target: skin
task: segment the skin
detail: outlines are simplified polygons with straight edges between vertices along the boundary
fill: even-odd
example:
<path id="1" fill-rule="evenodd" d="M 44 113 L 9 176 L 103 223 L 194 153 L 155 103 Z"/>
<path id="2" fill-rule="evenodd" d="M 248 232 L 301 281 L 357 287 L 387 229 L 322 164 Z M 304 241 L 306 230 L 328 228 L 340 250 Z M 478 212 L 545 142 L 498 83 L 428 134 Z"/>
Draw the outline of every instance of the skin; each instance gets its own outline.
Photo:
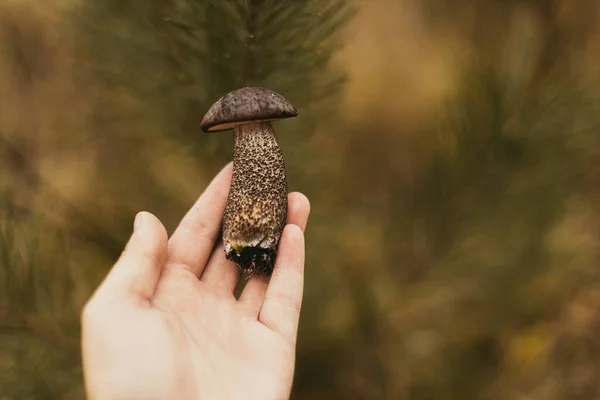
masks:
<path id="1" fill-rule="evenodd" d="M 238 300 L 232 294 L 240 278 L 240 269 L 225 258 L 223 244 L 216 245 L 232 175 L 232 167 L 230 163 L 217 176 L 186 215 L 170 239 L 160 221 L 151 214 L 144 212 L 137 215 L 134 231 L 122 255 L 82 311 L 82 343 L 84 376 L 88 398 L 93 399 L 286 399 L 290 396 L 294 370 L 297 331 L 302 298 L 304 269 L 304 231 L 310 210 L 309 202 L 303 194 L 293 193 L 288 196 L 287 224 L 281 238 L 278 257 L 272 277 L 252 276 Z"/>

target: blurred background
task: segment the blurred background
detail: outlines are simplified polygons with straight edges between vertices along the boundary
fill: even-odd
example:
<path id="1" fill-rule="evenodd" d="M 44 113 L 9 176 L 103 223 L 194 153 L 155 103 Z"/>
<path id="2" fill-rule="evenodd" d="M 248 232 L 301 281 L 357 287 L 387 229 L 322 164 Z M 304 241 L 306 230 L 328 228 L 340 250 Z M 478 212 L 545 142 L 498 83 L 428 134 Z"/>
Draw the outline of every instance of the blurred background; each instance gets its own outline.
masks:
<path id="1" fill-rule="evenodd" d="M 232 134 L 202 134 L 198 124 L 209 106 L 223 94 L 244 85 L 263 85 L 282 93 L 299 108 L 300 116 L 277 124 L 291 191 L 302 191 L 310 198 L 313 209 L 307 233 L 306 286 L 293 399 L 600 399 L 600 272 L 598 265 L 600 230 L 600 32 L 597 0 L 102 0 L 1 0 L 0 5 L 0 399 L 83 399 L 79 344 L 79 311 L 120 253 L 131 232 L 133 217 L 142 209 L 158 215 L 170 233 L 216 172 L 232 158 Z"/>

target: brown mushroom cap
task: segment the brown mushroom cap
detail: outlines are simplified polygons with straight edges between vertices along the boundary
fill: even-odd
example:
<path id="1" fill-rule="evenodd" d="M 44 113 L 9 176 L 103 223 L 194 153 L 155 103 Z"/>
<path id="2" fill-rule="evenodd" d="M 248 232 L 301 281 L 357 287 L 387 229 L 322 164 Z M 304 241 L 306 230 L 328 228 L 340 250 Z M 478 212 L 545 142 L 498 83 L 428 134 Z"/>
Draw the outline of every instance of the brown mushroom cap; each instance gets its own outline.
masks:
<path id="1" fill-rule="evenodd" d="M 221 98 L 208 110 L 201 123 L 201 129 L 205 132 L 221 131 L 230 129 L 238 125 L 249 123 L 287 118 L 297 116 L 298 112 L 294 106 L 285 98 L 281 95 L 269 89 L 261 87 L 245 87 L 226 94 Z"/>

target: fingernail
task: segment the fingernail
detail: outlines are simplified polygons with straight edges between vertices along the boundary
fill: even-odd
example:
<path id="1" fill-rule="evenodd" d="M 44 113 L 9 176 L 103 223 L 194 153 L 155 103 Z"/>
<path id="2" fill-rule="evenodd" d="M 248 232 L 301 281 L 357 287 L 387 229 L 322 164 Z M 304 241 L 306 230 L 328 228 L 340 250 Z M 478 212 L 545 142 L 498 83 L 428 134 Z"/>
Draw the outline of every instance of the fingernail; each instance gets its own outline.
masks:
<path id="1" fill-rule="evenodd" d="M 142 227 L 144 218 L 142 211 L 136 215 L 134 223 L 134 231 L 136 231 L 140 229 Z"/>

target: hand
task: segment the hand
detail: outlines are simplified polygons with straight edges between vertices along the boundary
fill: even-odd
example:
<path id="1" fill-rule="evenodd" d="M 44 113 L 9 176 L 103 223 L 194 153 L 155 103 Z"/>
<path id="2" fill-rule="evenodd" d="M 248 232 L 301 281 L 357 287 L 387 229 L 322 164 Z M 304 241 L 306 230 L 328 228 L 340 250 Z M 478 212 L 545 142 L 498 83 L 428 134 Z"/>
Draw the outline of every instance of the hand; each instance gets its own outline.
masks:
<path id="1" fill-rule="evenodd" d="M 178 399 L 284 399 L 290 396 L 294 370 L 296 341 L 303 288 L 304 254 L 304 231 L 310 210 L 309 201 L 300 193 L 289 194 L 288 224 L 281 237 L 275 269 L 270 279 L 255 276 L 250 278 L 238 301 L 233 294 L 240 277 L 239 267 L 226 259 L 222 243 L 215 247 L 218 239 L 232 172 L 231 163 L 220 172 L 184 218 L 170 239 L 160 221 L 149 213 L 140 213 L 136 218 L 134 232 L 122 255 L 84 308 L 82 315 L 82 343 L 84 375 L 89 399 Z"/>

